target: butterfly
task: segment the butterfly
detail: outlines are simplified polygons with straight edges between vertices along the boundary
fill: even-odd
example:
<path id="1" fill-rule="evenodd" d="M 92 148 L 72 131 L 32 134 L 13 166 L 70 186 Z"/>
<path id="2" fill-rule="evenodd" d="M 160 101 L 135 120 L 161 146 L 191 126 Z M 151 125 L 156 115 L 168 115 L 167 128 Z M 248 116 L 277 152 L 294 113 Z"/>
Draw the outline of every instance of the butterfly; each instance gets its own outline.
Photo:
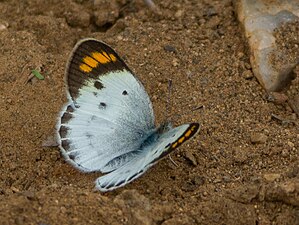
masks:
<path id="1" fill-rule="evenodd" d="M 148 95 L 140 81 L 113 49 L 106 44 L 95 39 L 84 39 L 77 43 L 72 52 L 66 70 L 67 95 L 68 101 L 61 110 L 56 127 L 59 147 L 67 162 L 84 172 L 98 171 L 104 174 L 96 180 L 96 188 L 103 192 L 112 190 L 126 185 L 143 174 L 160 159 L 171 152 L 196 134 L 199 130 L 199 123 L 186 124 L 173 128 L 165 126 L 156 127 L 152 104 Z"/>

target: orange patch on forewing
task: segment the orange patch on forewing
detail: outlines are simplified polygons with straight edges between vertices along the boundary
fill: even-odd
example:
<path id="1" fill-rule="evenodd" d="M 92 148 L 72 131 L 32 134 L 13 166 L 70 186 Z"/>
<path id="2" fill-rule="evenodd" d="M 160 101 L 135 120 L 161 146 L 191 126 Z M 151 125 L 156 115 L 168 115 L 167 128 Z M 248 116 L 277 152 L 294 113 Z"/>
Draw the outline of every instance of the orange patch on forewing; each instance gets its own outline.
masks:
<path id="1" fill-rule="evenodd" d="M 93 52 L 92 55 L 92 57 L 102 64 L 105 64 L 109 62 L 110 60 L 109 58 L 105 56 L 101 53 L 97 52 Z"/>
<path id="2" fill-rule="evenodd" d="M 92 68 L 93 68 L 97 67 L 98 63 L 94 58 L 87 56 L 83 58 L 83 62 Z"/>
<path id="3" fill-rule="evenodd" d="M 105 57 L 109 59 L 109 57 L 107 53 L 106 52 L 102 52 L 102 53 Z"/>
<path id="4" fill-rule="evenodd" d="M 85 64 L 81 64 L 80 66 L 80 70 L 84 72 L 88 73 L 92 71 L 92 68 Z"/>
<path id="5" fill-rule="evenodd" d="M 110 57 L 113 62 L 117 61 L 116 60 L 116 57 L 112 54 L 109 54 Z"/>

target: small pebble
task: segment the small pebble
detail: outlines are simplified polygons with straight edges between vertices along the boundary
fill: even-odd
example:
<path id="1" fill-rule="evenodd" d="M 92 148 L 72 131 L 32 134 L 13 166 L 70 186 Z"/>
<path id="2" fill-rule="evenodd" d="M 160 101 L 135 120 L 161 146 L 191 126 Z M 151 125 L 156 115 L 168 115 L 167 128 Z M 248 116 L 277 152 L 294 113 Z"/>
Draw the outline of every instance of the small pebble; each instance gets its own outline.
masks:
<path id="1" fill-rule="evenodd" d="M 287 143 L 290 148 L 294 148 L 295 146 L 295 144 L 293 142 L 289 141 Z"/>
<path id="2" fill-rule="evenodd" d="M 164 49 L 166 52 L 171 52 L 175 53 L 176 52 L 176 48 L 170 45 L 166 45 L 165 44 Z"/>
<path id="3" fill-rule="evenodd" d="M 80 5 L 74 4 L 73 4 L 69 7 L 71 7 L 71 11 L 67 12 L 65 16 L 68 24 L 73 27 L 87 27 L 90 25 L 91 19 L 91 15 L 87 12 L 82 9 Z"/>
<path id="4" fill-rule="evenodd" d="M 7 28 L 4 24 L 0 24 L 0 31 L 6 30 Z"/>
<path id="5" fill-rule="evenodd" d="M 243 77 L 247 80 L 253 78 L 253 74 L 251 70 L 246 70 L 242 73 L 242 77 Z"/>
<path id="6" fill-rule="evenodd" d="M 198 164 L 196 159 L 192 153 L 190 152 L 186 152 L 185 154 L 185 158 L 192 163 L 192 165 L 196 166 Z"/>
<path id="7" fill-rule="evenodd" d="M 234 152 L 233 155 L 234 161 L 237 163 L 242 163 L 246 162 L 247 158 L 248 160 L 248 155 L 246 149 L 245 149 L 241 147 L 236 147 L 233 152 Z"/>
<path id="8" fill-rule="evenodd" d="M 174 58 L 176 59 L 173 59 L 172 64 L 175 68 L 176 67 L 179 65 L 178 59 Z"/>
<path id="9" fill-rule="evenodd" d="M 175 17 L 177 18 L 181 18 L 183 15 L 184 11 L 180 9 L 175 13 Z"/>
<path id="10" fill-rule="evenodd" d="M 266 142 L 268 138 L 267 136 L 261 133 L 255 133 L 251 134 L 251 138 L 250 136 L 251 143 L 256 144 L 261 144 Z"/>
<path id="11" fill-rule="evenodd" d="M 270 173 L 268 174 L 264 174 L 264 179 L 268 182 L 273 182 L 281 177 L 281 175 L 280 174 Z"/>
<path id="12" fill-rule="evenodd" d="M 288 98 L 284 93 L 274 92 L 270 92 L 267 97 L 267 100 L 276 104 L 281 104 L 285 103 L 288 99 Z"/>

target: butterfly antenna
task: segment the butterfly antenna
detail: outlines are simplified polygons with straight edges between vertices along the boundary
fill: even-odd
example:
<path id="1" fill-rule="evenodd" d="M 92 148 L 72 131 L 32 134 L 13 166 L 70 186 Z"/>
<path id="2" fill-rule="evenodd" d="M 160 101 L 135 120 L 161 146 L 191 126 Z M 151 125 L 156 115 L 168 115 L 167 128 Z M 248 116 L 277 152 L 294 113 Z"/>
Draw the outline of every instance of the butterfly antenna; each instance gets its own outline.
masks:
<path id="1" fill-rule="evenodd" d="M 171 107 L 171 102 L 172 86 L 172 81 L 170 78 L 168 81 L 168 93 L 166 107 L 166 111 L 165 116 L 166 114 L 165 122 L 167 123 L 171 123 L 171 111 L 170 113 Z"/>

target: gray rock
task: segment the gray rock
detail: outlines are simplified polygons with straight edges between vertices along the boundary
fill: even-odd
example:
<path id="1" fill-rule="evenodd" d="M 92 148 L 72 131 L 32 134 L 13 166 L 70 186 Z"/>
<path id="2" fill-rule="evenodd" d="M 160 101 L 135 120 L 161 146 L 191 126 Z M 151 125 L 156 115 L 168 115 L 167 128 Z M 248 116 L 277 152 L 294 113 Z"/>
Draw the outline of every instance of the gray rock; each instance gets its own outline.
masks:
<path id="1" fill-rule="evenodd" d="M 237 0 L 235 5 L 239 20 L 243 26 L 245 31 L 245 35 L 248 40 L 251 54 L 250 59 L 253 71 L 255 75 L 263 87 L 268 91 L 276 91 L 281 89 L 286 83 L 292 79 L 291 73 L 294 68 L 299 62 L 299 54 L 295 57 L 291 57 L 291 60 L 284 60 L 286 52 L 281 50 L 276 42 L 275 32 L 282 27 L 285 23 L 289 23 L 294 21 L 299 20 L 299 0 L 291 0 L 287 1 L 279 0 L 274 2 L 265 0 Z M 284 63 L 278 63 L 276 62 L 283 62 Z"/>

